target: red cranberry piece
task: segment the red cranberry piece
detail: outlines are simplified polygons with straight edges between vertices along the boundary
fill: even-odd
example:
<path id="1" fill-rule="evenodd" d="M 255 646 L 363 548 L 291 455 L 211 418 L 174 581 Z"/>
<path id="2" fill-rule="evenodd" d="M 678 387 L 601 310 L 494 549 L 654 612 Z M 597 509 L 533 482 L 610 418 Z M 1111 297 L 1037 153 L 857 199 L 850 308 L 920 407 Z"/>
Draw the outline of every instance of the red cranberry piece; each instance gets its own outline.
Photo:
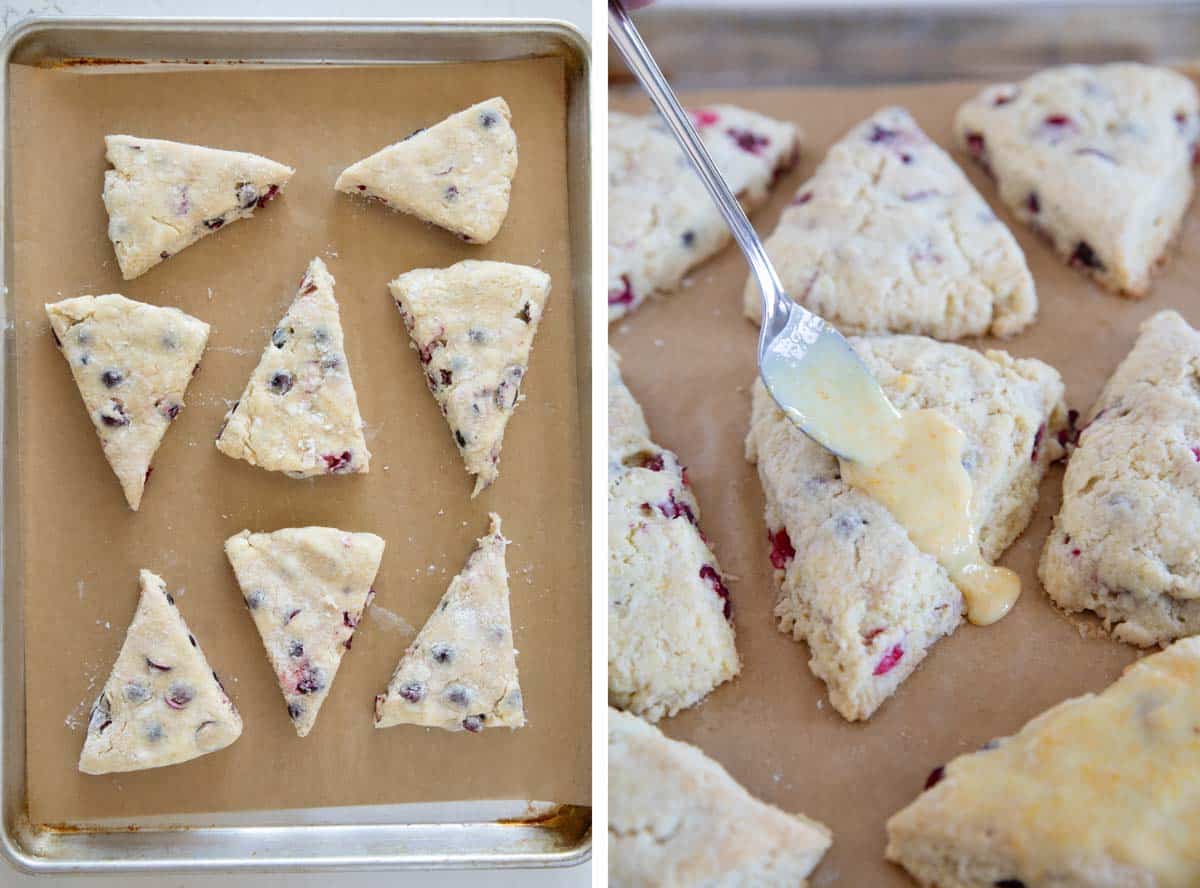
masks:
<path id="1" fill-rule="evenodd" d="M 890 672 L 900 661 L 904 654 L 904 650 L 901 644 L 897 643 L 889 650 L 877 664 L 873 671 L 873 676 L 883 676 Z"/>
<path id="2" fill-rule="evenodd" d="M 1073 557 L 1079 557 L 1081 554 L 1081 550 L 1078 548 L 1074 548 L 1070 551 Z"/>
<path id="3" fill-rule="evenodd" d="M 1030 192 L 1025 201 L 1025 205 L 1029 212 L 1036 214 L 1040 212 L 1040 203 L 1039 198 L 1036 192 Z"/>
<path id="4" fill-rule="evenodd" d="M 931 771 L 926 780 L 924 786 L 924 790 L 929 790 L 940 782 L 945 777 L 945 770 L 944 766 L 939 765 Z"/>
<path id="5" fill-rule="evenodd" d="M 481 714 L 469 716 L 463 719 L 462 724 L 463 729 L 471 733 L 480 733 L 483 729 L 485 716 Z"/>
<path id="6" fill-rule="evenodd" d="M 195 690 L 189 685 L 182 683 L 176 683 L 171 685 L 165 698 L 165 701 L 170 708 L 177 710 L 182 709 L 190 703 L 195 697 Z"/>
<path id="7" fill-rule="evenodd" d="M 814 195 L 813 191 L 809 190 L 799 194 L 791 201 L 791 205 L 796 206 L 804 205 L 810 202 Z"/>
<path id="8" fill-rule="evenodd" d="M 1092 248 L 1088 243 L 1081 241 L 1075 249 L 1069 261 L 1072 266 L 1085 268 L 1103 271 L 1105 267 Z"/>
<path id="9" fill-rule="evenodd" d="M 358 621 L 350 615 L 349 611 L 343 611 L 343 623 L 345 627 L 352 629 L 356 628 Z"/>
<path id="10" fill-rule="evenodd" d="M 868 632 L 863 635 L 864 644 L 868 645 L 877 637 L 885 631 L 884 627 L 879 627 Z"/>
<path id="11" fill-rule="evenodd" d="M 733 139 L 740 149 L 756 156 L 760 155 L 762 150 L 769 144 L 769 139 L 746 129 L 730 128 L 726 130 L 726 135 Z"/>
<path id="12" fill-rule="evenodd" d="M 144 483 L 148 482 L 154 470 L 154 466 L 148 466 L 146 471 L 144 475 Z"/>
<path id="13" fill-rule="evenodd" d="M 1050 127 L 1063 127 L 1074 126 L 1073 122 L 1069 116 L 1061 114 L 1048 115 L 1043 121 L 1043 125 Z"/>
<path id="14" fill-rule="evenodd" d="M 411 681 L 400 686 L 398 692 L 401 697 L 408 702 L 413 704 L 418 703 L 425 697 L 426 691 L 425 685 L 421 682 Z"/>
<path id="15" fill-rule="evenodd" d="M 286 624 L 290 623 L 303 609 L 297 608 L 289 612 L 286 617 L 284 622 Z"/>
<path id="16" fill-rule="evenodd" d="M 657 504 L 657 508 L 661 511 L 664 516 L 671 520 L 681 517 L 685 517 L 692 525 L 696 524 L 695 516 L 690 506 L 685 502 L 681 502 L 676 499 L 673 489 L 668 492 L 668 501 Z"/>
<path id="17" fill-rule="evenodd" d="M 181 405 L 176 402 L 160 399 L 155 405 L 161 415 L 169 421 L 174 421 L 178 416 L 181 410 Z"/>
<path id="18" fill-rule="evenodd" d="M 443 339 L 437 338 L 432 340 L 427 344 L 419 349 L 420 360 L 424 364 L 430 363 L 432 359 L 433 351 L 438 348 L 444 347 L 447 342 Z"/>
<path id="19" fill-rule="evenodd" d="M 279 190 L 278 186 L 274 185 L 270 185 L 267 192 L 257 199 L 257 207 L 261 208 L 272 199 L 276 196 Z"/>
<path id="20" fill-rule="evenodd" d="M 640 453 L 634 458 L 638 460 L 637 466 L 656 472 L 663 471 L 665 465 L 663 457 L 661 453 Z"/>
<path id="21" fill-rule="evenodd" d="M 1194 458 L 1198 462 L 1200 462 L 1200 447 L 1192 447 L 1191 452 Z"/>
<path id="22" fill-rule="evenodd" d="M 281 396 L 287 394 L 293 386 L 293 378 L 289 372 L 285 371 L 279 371 L 272 375 L 269 381 L 269 387 L 274 394 Z"/>
<path id="23" fill-rule="evenodd" d="M 340 454 L 328 454 L 323 456 L 327 473 L 339 473 L 348 471 L 351 465 L 352 456 L 349 451 L 344 451 Z"/>
<path id="24" fill-rule="evenodd" d="M 728 621 L 731 617 L 731 606 L 730 593 L 715 568 L 709 564 L 705 564 L 700 569 L 699 574 L 700 578 L 708 582 L 717 596 L 724 602 L 723 613 Z"/>
<path id="25" fill-rule="evenodd" d="M 993 100 L 993 107 L 998 107 L 1006 105 L 1016 99 L 1020 93 L 1020 89 L 1015 89 L 1010 92 L 1000 92 L 996 94 Z"/>
<path id="26" fill-rule="evenodd" d="M 899 131 L 883 127 L 878 124 L 873 124 L 871 131 L 868 136 L 868 141 L 872 143 L 879 143 L 886 144 L 895 141 L 900 134 Z"/>
<path id="27" fill-rule="evenodd" d="M 359 191 L 364 191 L 367 189 L 367 185 L 360 184 L 356 186 Z"/>
<path id="28" fill-rule="evenodd" d="M 145 657 L 145 661 L 148 667 L 153 670 L 163 672 L 171 671 L 172 667 L 168 665 L 165 665 L 153 660 L 149 657 Z"/>
<path id="29" fill-rule="evenodd" d="M 770 560 L 774 568 L 782 570 L 794 559 L 796 553 L 789 536 L 786 527 L 782 527 L 777 531 L 772 533 L 768 530 L 768 539 L 771 544 Z"/>
<path id="30" fill-rule="evenodd" d="M 982 134 L 977 132 L 971 132 L 966 134 L 966 144 L 968 151 L 974 158 L 978 159 L 983 156 L 985 149 L 985 140 Z"/>
<path id="31" fill-rule="evenodd" d="M 320 680 L 318 672 L 308 665 L 301 673 L 296 685 L 296 691 L 300 694 L 305 695 L 317 692 L 323 688 L 323 684 Z"/>
<path id="32" fill-rule="evenodd" d="M 693 122 L 696 127 L 700 128 L 712 125 L 718 122 L 719 116 L 717 113 L 706 109 L 700 109 L 689 112 Z"/>
<path id="33" fill-rule="evenodd" d="M 609 290 L 608 297 L 608 305 L 625 305 L 632 304 L 634 300 L 634 294 L 628 275 L 621 275 L 620 280 L 623 286 L 618 290 Z"/>

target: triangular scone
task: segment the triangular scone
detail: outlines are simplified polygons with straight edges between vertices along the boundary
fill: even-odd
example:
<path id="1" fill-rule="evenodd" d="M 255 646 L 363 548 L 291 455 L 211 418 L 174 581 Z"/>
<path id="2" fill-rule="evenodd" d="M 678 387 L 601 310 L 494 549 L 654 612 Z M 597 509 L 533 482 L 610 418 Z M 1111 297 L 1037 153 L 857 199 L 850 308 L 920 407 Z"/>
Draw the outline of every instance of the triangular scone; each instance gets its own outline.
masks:
<path id="1" fill-rule="evenodd" d="M 830 829 L 804 815 L 787 813 L 750 795 L 722 766 L 693 745 L 667 738 L 656 728 L 630 714 L 608 710 L 609 800 L 609 884 L 617 888 L 649 888 L 653 886 L 788 886 L 801 888 L 832 842 Z"/>
<path id="2" fill-rule="evenodd" d="M 488 727 L 520 728 L 525 722 L 512 633 L 505 551 L 508 541 L 502 536 L 500 516 L 491 513 L 489 534 L 481 538 L 462 571 L 455 577 L 432 615 L 402 656 L 384 694 L 375 698 L 375 726 L 379 728 L 408 724 L 477 733 Z"/>
<path id="3" fill-rule="evenodd" d="M 512 179 L 517 169 L 517 139 L 511 124 L 511 114 L 505 99 L 497 97 L 474 105 L 369 156 L 345 169 L 335 183 L 336 190 L 382 201 L 392 209 L 411 214 L 454 233 L 471 243 L 484 244 L 496 237 L 508 211 Z"/>
<path id="4" fill-rule="evenodd" d="M 273 332 L 259 362 L 238 402 L 229 412 L 215 442 L 219 451 L 268 470 L 284 472 L 295 479 L 326 474 L 367 473 L 370 459 L 344 344 L 338 306 L 334 296 L 334 279 L 320 258 L 312 259 L 292 304 Z"/>
<path id="5" fill-rule="evenodd" d="M 180 763 L 231 745 L 242 733 L 242 720 L 180 614 L 162 578 L 146 570 L 140 570 L 140 601 L 110 676 L 92 709 L 87 734 L 78 765 L 80 772 L 95 774 L 139 770 Z"/>
<path id="6" fill-rule="evenodd" d="M 107 161 L 115 168 L 106 172 L 103 198 L 109 217 L 109 232 L 124 279 L 132 279 L 204 237 L 239 219 L 247 218 L 282 191 L 295 170 L 259 155 L 126 135 L 106 135 Z"/>
<path id="7" fill-rule="evenodd" d="M 1200 856 L 1196 852 L 1196 836 L 1200 828 L 1200 740 L 1200 638 L 1188 638 L 1129 666 L 1119 679 L 1102 692 L 1069 699 L 1029 721 L 1017 734 L 955 759 L 930 773 L 924 793 L 888 821 L 887 858 L 904 866 L 921 885 L 948 888 L 989 888 L 1015 886 L 1089 886 L 1183 888 L 1200 884 Z"/>
<path id="8" fill-rule="evenodd" d="M 344 652 L 350 648 L 354 632 L 374 594 L 372 587 L 384 550 L 384 540 L 371 533 L 352 533 L 328 527 L 306 527 L 251 534 L 247 529 L 225 541 L 225 550 L 283 692 L 289 715 L 299 737 L 307 736 L 333 683 Z"/>
<path id="9" fill-rule="evenodd" d="M 1200 402 L 1197 398 L 1197 376 L 1200 366 L 1200 334 L 1174 311 L 1160 312 L 1143 323 L 1136 344 L 1113 374 L 1089 414 L 1064 476 L 1062 505 L 1043 551 L 1038 573 L 1050 598 L 1067 612 L 1090 610 L 1099 615 L 1118 640 L 1142 646 L 1166 644 L 1177 638 L 1200 633 L 1200 479 Z"/>
<path id="10" fill-rule="evenodd" d="M 1001 198 L 1015 216 L 1046 236 L 1065 260 L 1109 288 L 1137 298 L 1147 294 L 1152 273 L 1177 233 L 1193 192 L 1192 166 L 1200 132 L 1200 107 L 1194 82 L 1175 71 L 1130 63 L 1096 66 L 1073 65 L 1045 70 L 1020 83 L 990 86 L 959 109 L 954 126 L 959 144 L 995 178 Z"/>
<path id="11" fill-rule="evenodd" d="M 831 705 L 848 720 L 867 719 L 924 658 L 932 644 L 958 627 L 964 613 L 963 596 L 939 563 L 916 547 L 905 530 L 882 504 L 842 480 L 838 459 L 805 435 L 779 409 L 759 380 L 754 384 L 751 426 L 746 443 L 748 460 L 756 462 L 765 497 L 769 557 L 781 589 L 775 611 L 781 631 L 808 643 L 811 670 L 827 684 Z M 1031 518 L 1046 467 L 1063 454 L 1068 429 L 1063 382 L 1056 370 L 1035 359 L 1016 359 L 1001 350 L 978 351 L 913 335 L 852 338 L 852 344 L 898 410 L 937 408 L 967 437 L 963 461 L 974 488 L 970 509 L 985 560 L 992 563 L 1015 540 Z"/>
<path id="12" fill-rule="evenodd" d="M 388 284 L 424 368 L 427 382 L 446 419 L 469 473 L 476 476 L 473 498 L 495 481 L 505 428 L 522 395 L 521 388 L 527 369 L 531 347 L 550 291 L 551 279 L 545 272 L 530 267 L 499 262 L 466 260 L 444 269 L 417 269 L 400 276 Z"/>
<path id="13" fill-rule="evenodd" d="M 984 335 L 1007 336 L 1019 331 L 1034 321 L 1037 305 L 1034 283 L 1020 246 L 945 151 L 927 137 L 905 109 L 895 107 L 882 109 L 850 130 L 828 153 L 812 177 L 799 190 L 765 244 L 789 296 L 845 331 L 855 333 L 915 333 L 945 340 Z M 745 313 L 757 323 L 762 312 L 757 281 L 749 280 L 744 291 Z"/>
<path id="14" fill-rule="evenodd" d="M 609 351 L 609 634 L 608 679 L 610 705 L 632 711 L 653 722 L 696 704 L 716 687 L 739 672 L 730 598 L 716 558 L 699 528 L 699 508 L 677 455 L 653 443 L 641 409 L 621 379 L 616 352 Z"/>
<path id="15" fill-rule="evenodd" d="M 609 176 L 608 301 L 610 322 L 631 312 L 654 293 L 676 290 L 688 271 L 722 249 L 730 239 L 729 229 L 690 163 L 656 114 L 638 116 L 609 112 Z M 762 204 L 779 175 L 794 164 L 798 154 L 799 134 L 795 125 L 737 107 L 719 105 L 690 110 L 691 117 L 709 153 L 730 188 L 748 212 Z"/>
<path id="16" fill-rule="evenodd" d="M 184 393 L 197 369 L 210 331 L 209 325 L 175 308 L 147 305 L 116 294 L 72 298 L 44 306 L 56 341 L 67 361 L 109 462 L 119 480 L 131 510 L 139 508 L 153 458 L 166 431 L 184 406 Z"/>

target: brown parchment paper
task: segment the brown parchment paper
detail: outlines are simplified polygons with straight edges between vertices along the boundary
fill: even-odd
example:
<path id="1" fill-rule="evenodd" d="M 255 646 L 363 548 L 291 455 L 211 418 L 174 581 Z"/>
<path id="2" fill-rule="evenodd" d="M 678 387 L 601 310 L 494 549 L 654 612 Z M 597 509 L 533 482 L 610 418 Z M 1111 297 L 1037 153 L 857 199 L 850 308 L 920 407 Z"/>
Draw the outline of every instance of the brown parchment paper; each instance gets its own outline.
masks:
<path id="1" fill-rule="evenodd" d="M 755 794 L 787 810 L 803 811 L 832 827 L 835 844 L 814 875 L 813 885 L 904 886 L 912 883 L 883 857 L 886 819 L 915 798 L 933 767 L 1020 728 L 1027 720 L 1063 699 L 1106 687 L 1137 654 L 1135 649 L 1104 638 L 1082 637 L 1078 622 L 1053 609 L 1035 574 L 1037 561 L 1060 500 L 1062 468 L 1048 472 L 1034 521 L 1000 561 L 1020 573 L 1024 591 L 1012 614 L 989 628 L 965 626 L 935 646 L 921 666 L 867 723 L 849 724 L 829 706 L 823 684 L 809 672 L 807 647 L 778 632 L 773 614 L 775 595 L 765 539 L 762 494 L 756 471 L 742 455 L 755 369 L 756 329 L 742 315 L 742 291 L 749 270 L 735 246 L 691 274 L 691 285 L 672 296 L 652 303 L 610 330 L 612 345 L 622 354 L 625 379 L 643 406 L 656 441 L 680 453 L 702 508 L 702 524 L 724 569 L 736 579 L 731 585 L 742 673 L 696 708 L 660 723 L 669 735 L 698 744 Z M 956 149 L 954 158 L 1018 238 L 1035 277 L 1040 304 L 1037 323 L 1013 340 L 964 343 L 1005 348 L 1015 355 L 1040 358 L 1063 373 L 1069 406 L 1085 411 L 1133 342 L 1139 321 L 1168 306 L 1200 324 L 1195 282 L 1200 278 L 1200 216 L 1193 206 L 1177 244 L 1146 301 L 1128 301 L 1094 286 L 1054 256 L 1049 246 L 1012 218 L 997 201 L 995 187 Z M 751 217 L 760 234 L 771 233 L 783 208 L 837 138 L 872 111 L 889 104 L 906 105 L 932 140 L 952 147 L 952 114 L 977 86 L 952 84 L 872 89 L 803 89 L 686 94 L 685 104 L 726 101 L 794 121 L 806 131 L 799 166 L 780 181 L 769 203 Z M 611 103 L 622 110 L 645 110 L 642 100 L 624 95 Z"/>
<path id="2" fill-rule="evenodd" d="M 20 68 L 12 70 L 12 174 L 18 427 L 7 458 L 19 460 L 26 652 L 29 810 L 33 822 L 261 808 L 497 798 L 589 802 L 589 527 L 580 422 L 567 215 L 564 70 L 559 59 L 491 63 L 343 69 L 233 70 L 102 74 Z M 473 502 L 470 483 L 386 288 L 387 281 L 414 267 L 444 266 L 469 257 L 540 265 L 554 285 L 533 352 L 522 403 L 508 427 L 498 482 Z M 238 396 L 307 264 L 319 254 L 335 276 L 349 359 L 373 456 L 369 474 L 298 481 L 223 457 L 212 444 L 228 404 Z M 50 338 L 42 304 L 65 296 L 109 292 L 182 309 L 212 324 L 211 339 L 183 412 L 163 442 L 139 514 L 128 511 L 65 364 Z M 245 527 L 266 531 L 311 523 L 379 533 L 387 542 L 374 602 L 348 651 L 312 734 L 299 740 L 221 547 L 224 539 Z M 104 683 L 136 604 L 138 568 L 156 570 L 175 592 L 181 611 L 244 717 L 245 734 L 226 750 L 171 768 L 105 777 L 82 776 L 75 768 L 91 702 Z M 373 728 L 373 696 L 383 690 L 400 655 L 486 529 L 489 510 L 500 512 L 508 538 L 514 631 L 529 726 L 471 736 L 411 727 Z M 211 236 L 131 282 L 122 282 L 105 232 L 103 135 L 124 132 L 258 152 L 298 170 L 283 196 L 249 219 Z M 331 188 L 342 167 L 444 116 L 495 94 L 511 104 L 521 154 L 508 219 L 496 240 L 481 247 Z"/>

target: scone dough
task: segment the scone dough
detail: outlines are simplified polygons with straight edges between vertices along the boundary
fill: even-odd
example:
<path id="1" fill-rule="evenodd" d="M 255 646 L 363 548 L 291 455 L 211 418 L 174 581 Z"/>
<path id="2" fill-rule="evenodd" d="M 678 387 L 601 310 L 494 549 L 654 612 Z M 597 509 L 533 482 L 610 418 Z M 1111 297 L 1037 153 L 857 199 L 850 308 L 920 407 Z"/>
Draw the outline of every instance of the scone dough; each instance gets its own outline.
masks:
<path id="1" fill-rule="evenodd" d="M 924 134 L 905 108 L 882 109 L 853 128 L 830 150 L 812 178 L 802 185 L 765 245 L 790 297 L 847 333 L 915 333 L 945 340 L 984 335 L 1009 336 L 1033 322 L 1037 308 L 1034 283 L 1022 251 L 1009 230 L 993 213 L 950 157 Z M 759 286 L 751 277 L 744 290 L 745 313 L 757 323 L 761 316 Z"/>
<path id="2" fill-rule="evenodd" d="M 245 530 L 225 541 L 225 550 L 281 688 L 293 726 L 300 737 L 308 735 L 331 688 L 345 651 L 350 649 L 354 632 L 374 594 L 372 585 L 384 551 L 385 541 L 372 533 L 352 533 L 329 527 L 287 528 L 270 533 L 255 533 Z"/>
<path id="3" fill-rule="evenodd" d="M 498 478 L 498 464 L 506 425 L 522 396 L 521 387 L 526 375 L 531 349 L 550 291 L 551 277 L 536 268 L 499 262 L 466 260 L 444 269 L 416 269 L 393 280 L 388 286 L 411 338 L 410 346 L 418 353 L 430 389 L 446 419 L 468 472 L 475 476 L 474 498 Z"/>
<path id="4" fill-rule="evenodd" d="M 653 443 L 641 409 L 623 382 L 616 353 L 609 350 L 609 635 L 608 676 L 610 705 L 629 710 L 652 722 L 698 703 L 716 687 L 739 672 L 730 598 L 718 561 L 699 528 L 700 510 L 677 455 Z"/>
<path id="5" fill-rule="evenodd" d="M 106 172 L 103 198 L 109 217 L 109 232 L 124 279 L 131 279 L 228 224 L 249 217 L 281 191 L 295 171 L 291 168 L 259 155 L 126 135 L 106 135 L 107 161 L 115 168 Z"/>
<path id="6" fill-rule="evenodd" d="M 281 471 L 296 479 L 327 474 L 367 473 L 370 459 L 346 353 L 333 279 L 320 258 L 311 260 L 294 301 L 270 337 L 259 363 L 238 402 L 228 413 L 215 444 L 226 455 L 272 471 Z"/>
<path id="7" fill-rule="evenodd" d="M 242 734 L 242 720 L 176 607 L 162 579 L 149 571 L 141 570 L 139 604 L 109 678 L 92 708 L 87 735 L 78 764 L 80 772 L 94 774 L 140 770 L 179 763 L 227 747 Z"/>
<path id="8" fill-rule="evenodd" d="M 375 727 L 382 728 L 406 724 L 477 733 L 489 727 L 519 728 L 525 724 L 522 694 L 519 685 L 511 622 L 505 551 L 509 541 L 502 536 L 500 516 L 491 513 L 489 534 L 479 539 L 476 548 L 398 664 L 385 693 L 375 698 Z"/>
<path id="9" fill-rule="evenodd" d="M 184 406 L 184 393 L 198 367 L 210 330 L 209 325 L 175 308 L 152 306 L 114 294 L 71 298 L 45 306 L 54 338 L 68 364 L 100 440 L 106 457 L 119 480 L 129 507 L 137 512 L 151 471 L 151 462 L 167 430 Z"/>
<path id="10" fill-rule="evenodd" d="M 781 590 L 775 611 L 781 631 L 809 644 L 811 670 L 827 684 L 832 706 L 848 720 L 868 719 L 924 658 L 930 646 L 959 626 L 965 609 L 961 593 L 935 559 L 917 548 L 885 506 L 841 480 L 837 458 L 807 437 L 781 412 L 759 379 L 754 383 L 751 425 L 746 444 L 748 460 L 756 463 L 765 494 L 767 548 Z M 1014 541 L 1032 517 L 1045 467 L 1062 455 L 1068 429 L 1062 379 L 1054 369 L 1033 359 L 1015 359 L 1003 351 L 978 351 L 921 337 L 896 335 L 850 339 L 852 344 L 897 409 L 938 408 L 963 432 L 968 442 L 963 462 L 973 484 L 971 511 L 985 561 L 992 562 Z"/>
<path id="11" fill-rule="evenodd" d="M 494 239 L 507 215 L 512 182 L 517 168 L 517 137 L 511 125 L 511 111 L 503 98 L 496 97 L 468 108 L 379 151 L 343 170 L 335 184 L 336 190 L 378 200 L 395 210 L 410 214 L 448 230 L 475 244 L 484 244 Z"/>
<path id="12" fill-rule="evenodd" d="M 954 123 L 960 145 L 995 178 L 1001 198 L 1015 216 L 1046 236 L 1064 259 L 1105 286 L 1129 296 L 1141 297 L 1149 290 L 1151 274 L 1175 236 L 1192 195 L 1192 166 L 1200 132 L 1200 105 L 1191 79 L 1171 70 L 1130 63 L 1095 66 L 1072 65 L 1043 70 L 1021 83 L 990 86 L 960 108 Z"/>
<path id="13" fill-rule="evenodd" d="M 687 272 L 723 248 L 730 238 L 728 227 L 688 160 L 656 114 L 636 117 L 612 111 L 609 115 L 609 268 L 608 301 L 610 322 L 631 312 L 655 293 L 678 289 Z M 776 178 L 795 163 L 800 139 L 795 125 L 733 106 L 719 105 L 691 110 L 692 119 L 708 151 L 730 188 L 748 212 L 764 203 Z"/>

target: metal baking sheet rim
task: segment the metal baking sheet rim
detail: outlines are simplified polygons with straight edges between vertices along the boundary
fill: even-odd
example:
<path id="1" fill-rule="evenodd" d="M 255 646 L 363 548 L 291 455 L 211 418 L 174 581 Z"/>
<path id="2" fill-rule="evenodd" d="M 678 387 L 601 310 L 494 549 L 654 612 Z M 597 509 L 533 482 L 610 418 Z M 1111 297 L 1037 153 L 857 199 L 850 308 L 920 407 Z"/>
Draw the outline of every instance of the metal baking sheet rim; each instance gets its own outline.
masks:
<path id="1" fill-rule="evenodd" d="M 0 275 L 4 321 L 0 383 L 3 396 L 0 442 L 5 458 L 0 490 L 0 589 L 3 611 L 0 621 L 0 678 L 4 703 L 0 710 L 0 800 L 3 806 L 0 852 L 15 868 L 30 873 L 138 873 L 251 871 L 566 867 L 583 863 L 591 857 L 590 809 L 543 807 L 541 816 L 529 817 L 534 802 L 472 802 L 411 806 L 440 813 L 427 821 L 391 822 L 377 813 L 367 822 L 354 822 L 355 814 L 367 809 L 341 808 L 326 822 L 299 825 L 286 822 L 314 811 L 248 812 L 234 816 L 242 825 L 216 826 L 219 815 L 153 819 L 149 824 L 35 827 L 26 813 L 22 595 L 10 579 L 9 566 L 21 563 L 16 528 L 17 476 L 9 448 L 9 430 L 15 427 L 13 311 L 10 278 L 12 246 L 7 208 L 0 215 Z M 590 442 L 590 241 L 590 49 L 584 36 L 569 23 L 552 20 L 514 19 L 470 20 L 123 18 L 34 17 L 22 20 L 9 30 L 0 45 L 0 188 L 5 208 L 10 207 L 8 67 L 18 52 L 38 36 L 139 35 L 170 34 L 175 42 L 206 35 L 256 34 L 275 39 L 338 35 L 339 44 L 333 56 L 318 52 L 257 58 L 248 53 L 212 60 L 270 65 L 343 65 L 411 62 L 401 39 L 387 45 L 384 58 L 355 57 L 353 41 L 367 37 L 440 37 L 449 43 L 505 37 L 527 44 L 522 52 L 470 58 L 461 53 L 414 61 L 455 61 L 526 57 L 556 53 L 568 60 L 567 89 L 568 185 L 574 298 L 579 301 L 576 362 L 585 442 Z M 178 56 L 121 54 L 102 58 L 105 65 L 134 60 L 160 66 L 172 61 L 197 62 L 214 56 L 201 53 Z M 89 57 L 83 50 L 58 61 Z"/>

